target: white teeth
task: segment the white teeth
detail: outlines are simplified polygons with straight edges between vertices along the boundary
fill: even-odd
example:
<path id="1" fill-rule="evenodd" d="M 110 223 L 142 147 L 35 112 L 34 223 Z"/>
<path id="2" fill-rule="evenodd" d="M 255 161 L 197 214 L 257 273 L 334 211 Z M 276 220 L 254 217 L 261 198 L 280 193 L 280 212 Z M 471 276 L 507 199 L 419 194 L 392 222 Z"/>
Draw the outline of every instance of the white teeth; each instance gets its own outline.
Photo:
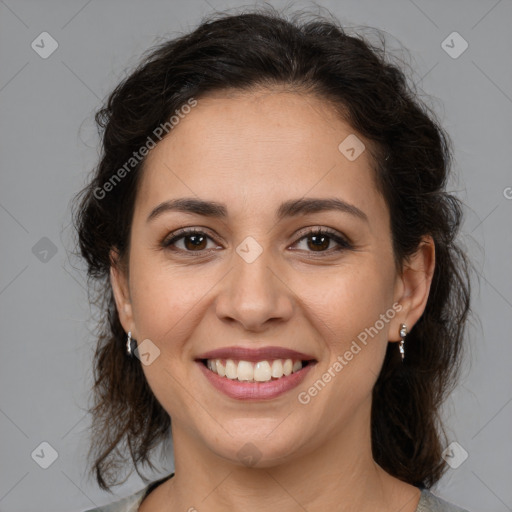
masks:
<path id="1" fill-rule="evenodd" d="M 303 364 L 301 360 L 284 359 L 278 359 L 271 361 L 263 360 L 255 363 L 242 360 L 238 361 L 231 359 L 225 360 L 225 365 L 221 359 L 209 359 L 206 363 L 208 369 L 222 377 L 243 382 L 267 382 L 273 379 L 278 379 L 296 372 L 303 368 Z"/>
<path id="2" fill-rule="evenodd" d="M 271 367 L 268 361 L 262 361 L 255 364 L 254 369 L 254 380 L 260 382 L 270 381 L 272 376 L 271 373 Z"/>
<path id="3" fill-rule="evenodd" d="M 216 365 L 216 371 L 220 376 L 224 377 L 226 374 L 225 366 L 222 363 L 220 359 L 218 359 L 215 361 Z"/>
<path id="4" fill-rule="evenodd" d="M 284 374 L 283 369 L 283 365 L 281 360 L 274 360 L 272 364 L 271 372 L 271 376 L 275 378 L 281 378 Z"/>
<path id="5" fill-rule="evenodd" d="M 239 361 L 237 371 L 237 376 L 238 380 L 243 381 L 248 381 L 253 380 L 254 376 L 254 369 L 253 364 L 247 361 Z"/>
<path id="6" fill-rule="evenodd" d="M 226 365 L 225 369 L 226 373 L 226 377 L 233 380 L 238 378 L 237 377 L 237 366 L 234 362 L 233 360 L 229 359 L 226 361 Z"/>

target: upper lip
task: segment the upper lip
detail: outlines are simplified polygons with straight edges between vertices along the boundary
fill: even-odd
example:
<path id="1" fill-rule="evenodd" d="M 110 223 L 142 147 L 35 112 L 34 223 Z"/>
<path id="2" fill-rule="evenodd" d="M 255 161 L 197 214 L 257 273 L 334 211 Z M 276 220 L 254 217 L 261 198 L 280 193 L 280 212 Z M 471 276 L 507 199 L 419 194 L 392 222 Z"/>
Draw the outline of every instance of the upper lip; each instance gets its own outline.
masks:
<path id="1" fill-rule="evenodd" d="M 257 349 L 233 346 L 231 347 L 225 347 L 206 352 L 197 357 L 197 359 L 225 359 L 242 360 L 252 362 L 256 362 L 265 360 L 284 359 L 311 361 L 316 360 L 313 356 L 293 350 L 276 346 L 270 346 Z"/>

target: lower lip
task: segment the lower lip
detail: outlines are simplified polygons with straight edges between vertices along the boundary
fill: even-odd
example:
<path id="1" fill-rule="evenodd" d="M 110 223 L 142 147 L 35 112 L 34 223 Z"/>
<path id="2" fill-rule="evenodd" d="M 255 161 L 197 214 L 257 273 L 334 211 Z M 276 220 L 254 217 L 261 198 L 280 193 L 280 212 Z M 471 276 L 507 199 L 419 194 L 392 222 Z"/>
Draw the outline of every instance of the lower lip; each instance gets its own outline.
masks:
<path id="1" fill-rule="evenodd" d="M 287 376 L 284 376 L 278 379 L 265 382 L 243 382 L 222 377 L 208 369 L 202 362 L 196 361 L 200 369 L 208 380 L 215 388 L 231 398 L 242 400 L 262 400 L 275 398 L 298 386 L 304 379 L 314 363 L 310 363 L 300 370 Z"/>

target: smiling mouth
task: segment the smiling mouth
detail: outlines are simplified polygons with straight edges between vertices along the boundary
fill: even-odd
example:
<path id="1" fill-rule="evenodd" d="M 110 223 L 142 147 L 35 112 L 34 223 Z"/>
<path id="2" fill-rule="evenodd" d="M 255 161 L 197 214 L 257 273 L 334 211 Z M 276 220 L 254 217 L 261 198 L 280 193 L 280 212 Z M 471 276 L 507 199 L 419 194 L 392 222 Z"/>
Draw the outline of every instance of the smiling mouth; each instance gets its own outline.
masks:
<path id="1" fill-rule="evenodd" d="M 244 360 L 226 359 L 200 359 L 201 363 L 212 372 L 226 379 L 241 382 L 251 383 L 275 381 L 283 378 L 298 372 L 307 366 L 316 363 L 316 360 L 281 359 L 265 360 L 254 362 Z"/>

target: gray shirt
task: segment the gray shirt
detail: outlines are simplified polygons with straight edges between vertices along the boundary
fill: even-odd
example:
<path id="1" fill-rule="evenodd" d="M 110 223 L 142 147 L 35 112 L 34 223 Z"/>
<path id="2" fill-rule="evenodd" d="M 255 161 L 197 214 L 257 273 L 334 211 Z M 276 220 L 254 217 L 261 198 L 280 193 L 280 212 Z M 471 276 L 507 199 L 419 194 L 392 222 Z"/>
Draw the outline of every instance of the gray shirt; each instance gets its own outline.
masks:
<path id="1" fill-rule="evenodd" d="M 137 512 L 140 505 L 143 500 L 152 489 L 169 477 L 167 477 L 151 484 L 134 494 L 108 505 L 93 509 L 88 510 L 85 512 Z M 438 497 L 426 489 L 422 489 L 419 502 L 415 512 L 469 512 Z"/>

